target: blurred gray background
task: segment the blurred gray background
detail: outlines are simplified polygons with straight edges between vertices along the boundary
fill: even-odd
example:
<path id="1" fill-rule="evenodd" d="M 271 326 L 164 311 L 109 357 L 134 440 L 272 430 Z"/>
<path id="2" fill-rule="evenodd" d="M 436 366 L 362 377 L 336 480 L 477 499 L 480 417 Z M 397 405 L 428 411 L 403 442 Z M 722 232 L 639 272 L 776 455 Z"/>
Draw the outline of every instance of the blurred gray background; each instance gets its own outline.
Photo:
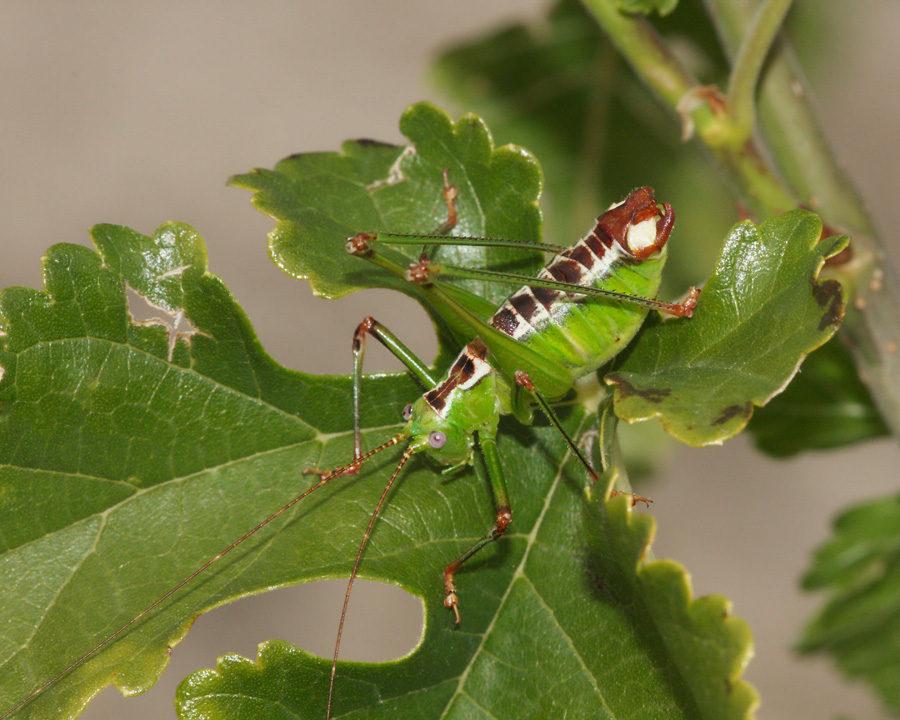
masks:
<path id="1" fill-rule="evenodd" d="M 331 303 L 311 297 L 306 284 L 289 279 L 269 262 L 264 241 L 272 222 L 249 206 L 249 193 L 223 186 L 227 176 L 257 166 L 268 167 L 294 151 L 337 150 L 343 139 L 365 137 L 401 142 L 396 122 L 405 105 L 424 98 L 449 105 L 424 83 L 427 61 L 440 46 L 518 17 L 537 17 L 544 0 L 467 0 L 287 2 L 105 2 L 1 2 L 0 45 L 0 285 L 40 286 L 39 258 L 48 245 L 62 241 L 88 244 L 87 228 L 98 222 L 123 223 L 147 234 L 166 219 L 191 222 L 207 240 L 211 271 L 222 277 L 249 315 L 265 347 L 281 364 L 313 372 L 349 372 L 351 330 L 364 315 L 374 313 L 427 358 L 434 346 L 423 312 L 402 296 L 376 292 Z M 845 713 L 861 719 L 882 716 L 864 688 L 845 684 L 825 661 L 798 660 L 789 652 L 802 622 L 819 603 L 796 589 L 812 549 L 828 536 L 830 518 L 849 502 L 895 491 L 900 454 L 890 441 L 778 463 L 758 456 L 743 437 L 717 449 L 681 449 L 651 490 L 659 526 L 655 555 L 679 560 L 692 572 L 696 594 L 723 593 L 755 631 L 756 655 L 746 674 L 763 695 L 759 718 L 822 719 Z M 826 71 L 812 77 L 825 125 L 841 158 L 866 197 L 896 263 L 900 255 L 895 229 L 900 223 L 900 151 L 897 143 L 900 5 L 892 0 L 861 3 L 820 2 L 822 9 L 853 8 L 834 20 L 845 23 Z M 170 669 L 156 687 L 142 697 L 124 701 L 115 690 L 106 690 L 83 717 L 171 718 L 174 689 L 181 677 L 229 650 L 255 657 L 256 643 L 278 636 L 330 657 L 344 585 L 338 581 L 282 591 L 222 608 L 199 619 L 187 640 L 175 649 Z M 368 584 L 354 596 L 342 657 L 369 660 L 403 655 L 417 640 L 419 603 L 397 589 Z M 397 369 L 386 354 L 370 353 L 372 370 Z"/>

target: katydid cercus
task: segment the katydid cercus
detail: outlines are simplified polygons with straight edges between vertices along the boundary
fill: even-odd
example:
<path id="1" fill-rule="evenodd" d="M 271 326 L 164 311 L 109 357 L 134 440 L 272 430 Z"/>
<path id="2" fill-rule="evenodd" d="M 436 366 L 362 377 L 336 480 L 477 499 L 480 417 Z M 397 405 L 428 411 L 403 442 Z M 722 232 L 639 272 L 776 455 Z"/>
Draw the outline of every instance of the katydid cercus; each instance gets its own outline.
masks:
<path id="1" fill-rule="evenodd" d="M 673 305 L 656 300 L 674 215 L 668 202 L 659 207 L 650 188 L 640 188 L 602 214 L 588 234 L 569 248 L 499 239 L 448 236 L 456 224 L 456 191 L 445 176 L 443 195 L 448 209 L 447 220 L 431 235 L 360 233 L 347 240 L 347 251 L 417 285 L 422 294 L 458 337 L 472 337 L 442 377 L 417 358 L 393 333 L 370 316 L 360 323 L 353 336 L 354 457 L 347 465 L 319 474 L 319 481 L 231 544 L 78 659 L 0 716 L 6 718 L 104 647 L 242 542 L 316 490 L 338 477 L 357 473 L 366 460 L 388 448 L 406 442 L 406 447 L 371 516 L 350 574 L 335 645 L 325 718 L 330 718 L 339 649 L 351 591 L 368 538 L 383 503 L 405 463 L 420 451 L 450 470 L 473 463 L 476 450 L 482 454 L 496 505 L 495 522 L 475 543 L 444 568 L 445 606 L 453 611 L 455 623 L 461 623 L 455 574 L 462 564 L 505 532 L 513 516 L 496 442 L 500 415 L 512 414 L 519 422 L 531 423 L 533 406 L 538 405 L 562 435 L 594 481 L 598 476 L 577 445 L 561 428 L 550 404 L 568 393 L 577 379 L 598 369 L 622 350 L 635 335 L 651 308 L 678 317 L 691 315 L 700 291 L 692 288 L 684 302 Z M 360 424 L 360 393 L 365 342 L 369 334 L 386 346 L 426 389 L 426 393 L 402 409 L 403 429 L 373 450 L 362 452 Z M 555 253 L 551 261 L 534 277 L 432 263 L 432 249 L 443 245 L 500 246 Z M 474 278 L 519 286 L 488 318 L 473 311 L 478 302 L 467 302 L 467 292 L 443 278 Z M 404 267 L 378 251 L 379 245 L 423 247 L 419 260 Z"/>

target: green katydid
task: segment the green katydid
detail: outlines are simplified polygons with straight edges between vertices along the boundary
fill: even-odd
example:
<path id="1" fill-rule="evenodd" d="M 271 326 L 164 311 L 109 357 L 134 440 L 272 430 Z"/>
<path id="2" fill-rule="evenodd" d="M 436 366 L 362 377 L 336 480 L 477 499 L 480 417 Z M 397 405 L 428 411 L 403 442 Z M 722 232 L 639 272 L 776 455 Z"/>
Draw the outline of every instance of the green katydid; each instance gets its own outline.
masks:
<path id="1" fill-rule="evenodd" d="M 570 248 L 519 243 L 522 248 L 556 252 L 555 256 L 533 279 L 499 272 L 443 266 L 430 261 L 428 248 L 442 244 L 509 245 L 510 241 L 442 236 L 455 225 L 455 188 L 448 183 L 445 172 L 444 194 L 449 217 L 434 236 L 361 233 L 348 239 L 347 251 L 419 285 L 425 296 L 458 333 L 476 337 L 464 347 L 443 378 L 437 378 L 396 336 L 369 316 L 354 332 L 354 461 L 319 477 L 321 485 L 339 475 L 357 472 L 366 458 L 403 441 L 409 442 L 377 505 L 364 534 L 349 581 L 335 646 L 326 716 L 330 717 L 335 675 L 345 615 L 362 554 L 380 507 L 405 463 L 416 453 L 424 452 L 450 471 L 472 463 L 476 445 L 484 458 L 496 506 L 495 522 L 486 533 L 444 569 L 445 606 L 453 611 L 456 624 L 460 622 L 455 575 L 460 566 L 488 544 L 503 536 L 513 517 L 496 443 L 499 415 L 512 414 L 522 422 L 530 422 L 533 404 L 539 405 L 595 481 L 598 475 L 559 424 L 549 403 L 566 395 L 577 379 L 599 368 L 623 349 L 639 329 L 651 307 L 675 316 L 691 316 L 700 291 L 692 288 L 683 304 L 655 301 L 666 257 L 666 244 L 674 222 L 673 208 L 666 203 L 661 211 L 650 188 L 640 188 L 602 214 L 590 232 Z M 404 430 L 367 454 L 361 453 L 359 400 L 366 335 L 372 335 L 388 348 L 428 390 L 419 399 L 403 408 Z M 488 318 L 478 318 L 468 307 L 460 289 L 439 281 L 440 277 L 480 277 L 521 286 Z M 377 253 L 377 244 L 424 245 L 419 261 L 405 268 Z"/>
<path id="2" fill-rule="evenodd" d="M 596 369 L 617 354 L 636 333 L 651 307 L 678 316 L 689 316 L 696 302 L 696 290 L 680 305 L 655 301 L 673 220 L 672 208 L 666 204 L 660 209 L 648 188 L 641 188 L 602 215 L 590 233 L 570 248 L 497 240 L 443 236 L 455 226 L 455 189 L 445 180 L 444 194 L 449 215 L 435 235 L 409 236 L 361 233 L 348 240 L 348 251 L 414 283 L 459 337 L 472 337 L 444 377 L 438 377 L 388 330 L 369 317 L 358 327 L 354 337 L 354 386 L 355 448 L 353 460 L 332 472 L 322 473 L 317 483 L 238 539 L 1 717 L 6 717 L 97 652 L 232 549 L 307 496 L 337 477 L 357 472 L 366 460 L 390 447 L 409 441 L 375 508 L 361 542 L 349 581 L 335 648 L 326 717 L 330 717 L 337 658 L 349 596 L 369 534 L 384 501 L 404 465 L 415 453 L 424 452 L 450 469 L 471 463 L 477 447 L 484 459 L 497 507 L 494 524 L 477 542 L 444 569 L 445 603 L 459 623 L 458 598 L 454 578 L 457 569 L 480 549 L 501 536 L 513 518 L 496 444 L 497 426 L 501 414 L 513 414 L 519 421 L 530 422 L 533 404 L 540 406 L 559 429 L 549 403 L 568 393 L 576 379 Z M 402 431 L 374 449 L 363 454 L 360 436 L 360 388 L 366 335 L 372 335 L 396 355 L 428 391 L 402 411 L 406 424 Z M 512 246 L 554 252 L 555 256 L 535 278 L 432 264 L 428 248 L 448 244 Z M 522 286 L 492 313 L 476 312 L 485 302 L 444 281 L 440 277 L 477 277 Z M 404 268 L 378 252 L 378 244 L 426 246 L 418 262 Z M 575 443 L 562 433 L 591 475 L 597 477 Z"/>

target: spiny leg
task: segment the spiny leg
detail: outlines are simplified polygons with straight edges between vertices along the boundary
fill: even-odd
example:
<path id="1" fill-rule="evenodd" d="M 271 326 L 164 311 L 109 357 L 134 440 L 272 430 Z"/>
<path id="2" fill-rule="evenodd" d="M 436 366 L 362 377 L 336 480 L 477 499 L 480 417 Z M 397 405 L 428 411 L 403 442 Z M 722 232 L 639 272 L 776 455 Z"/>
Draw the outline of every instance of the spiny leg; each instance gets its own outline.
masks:
<path id="1" fill-rule="evenodd" d="M 361 395 L 362 371 L 365 352 L 365 340 L 367 335 L 372 335 L 406 366 L 423 386 L 431 387 L 438 382 L 426 366 L 401 342 L 398 337 L 370 315 L 360 323 L 354 332 L 352 346 L 354 362 L 353 390 L 354 440 L 354 461 L 358 460 L 362 455 L 361 436 Z M 434 232 L 439 235 L 446 234 L 458 223 L 458 217 L 456 207 L 457 188 L 449 183 L 449 170 L 444 168 L 442 194 L 447 206 L 447 218 Z M 354 240 L 367 237 L 364 232 L 348 240 L 348 251 Z M 353 474 L 359 471 L 359 465 L 354 465 L 347 474 Z M 319 472 L 308 468 L 305 472 Z M 423 258 L 427 248 L 423 248 L 422 254 Z"/>
<path id="2" fill-rule="evenodd" d="M 456 199 L 458 195 L 458 189 L 449 183 L 449 169 L 443 169 L 443 182 L 442 195 L 446 203 L 448 212 L 446 220 L 435 230 L 433 234 L 438 235 L 445 235 L 456 226 L 458 219 L 456 204 Z"/>
<path id="3" fill-rule="evenodd" d="M 508 498 L 508 493 L 496 443 L 495 436 L 483 436 L 479 435 L 479 443 L 492 488 L 496 508 L 495 523 L 488 531 L 454 561 L 447 565 L 443 575 L 446 593 L 444 603 L 447 608 L 453 610 L 456 624 L 460 624 L 459 603 L 455 581 L 455 573 L 459 570 L 460 566 L 488 544 L 496 540 L 503 535 L 512 520 L 512 514 Z"/>
<path id="4" fill-rule="evenodd" d="M 684 301 L 677 303 L 668 303 L 650 298 L 645 298 L 589 286 L 580 285 L 550 279 L 482 269 L 472 269 L 430 262 L 429 258 L 420 258 L 419 262 L 411 265 L 406 274 L 406 280 L 422 284 L 433 282 L 437 277 L 486 280 L 516 286 L 528 286 L 534 288 L 544 288 L 572 294 L 616 300 L 622 303 L 654 309 L 660 312 L 677 317 L 691 317 L 701 292 L 701 288 L 691 287 Z"/>
<path id="5" fill-rule="evenodd" d="M 366 338 L 369 334 L 375 338 L 403 363 L 424 387 L 432 387 L 438 382 L 431 372 L 397 336 L 370 315 L 358 325 L 353 335 L 352 348 L 354 364 L 353 387 L 354 451 L 353 461 L 347 467 L 342 474 L 349 475 L 358 473 L 361 463 L 362 452 L 361 431 L 361 391 Z M 303 473 L 313 473 L 323 476 L 328 474 L 332 471 L 323 471 L 313 468 L 306 468 Z"/>
<path id="6" fill-rule="evenodd" d="M 590 476 L 592 483 L 599 479 L 599 475 L 591 465 L 578 445 L 563 428 L 558 418 L 549 403 L 536 389 L 527 372 L 519 370 L 515 372 L 515 383 L 533 394 L 545 414 L 567 443 L 572 451 L 585 468 Z M 633 507 L 640 501 L 649 506 L 651 500 L 642 496 L 613 489 L 611 495 L 626 494 L 631 494 Z"/>

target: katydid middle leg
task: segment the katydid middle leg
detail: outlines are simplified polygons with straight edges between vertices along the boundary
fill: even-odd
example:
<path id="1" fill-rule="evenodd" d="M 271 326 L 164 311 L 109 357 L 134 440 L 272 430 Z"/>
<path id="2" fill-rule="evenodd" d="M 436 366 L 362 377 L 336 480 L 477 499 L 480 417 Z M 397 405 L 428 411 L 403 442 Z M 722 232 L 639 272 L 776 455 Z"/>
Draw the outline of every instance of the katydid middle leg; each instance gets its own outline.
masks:
<path id="1" fill-rule="evenodd" d="M 598 481 L 600 476 L 587 459 L 576 441 L 565 431 L 550 404 L 537 390 L 526 372 L 520 370 L 515 373 L 515 381 L 517 385 L 528 391 L 534 396 L 548 419 L 554 426 L 569 446 L 571 450 L 588 472 L 592 484 Z M 641 502 L 649 506 L 650 500 L 642 496 L 613 489 L 611 495 L 628 494 L 632 496 L 632 507 Z"/>
<path id="2" fill-rule="evenodd" d="M 484 459 L 493 493 L 496 509 L 496 517 L 494 525 L 468 549 L 446 567 L 443 575 L 446 593 L 444 603 L 447 608 L 453 610 L 456 624 L 460 624 L 459 603 L 455 581 L 455 574 L 463 564 L 485 546 L 501 537 L 505 532 L 512 520 L 512 516 L 505 479 L 497 448 L 495 436 L 483 436 L 479 433 L 479 445 Z"/>

